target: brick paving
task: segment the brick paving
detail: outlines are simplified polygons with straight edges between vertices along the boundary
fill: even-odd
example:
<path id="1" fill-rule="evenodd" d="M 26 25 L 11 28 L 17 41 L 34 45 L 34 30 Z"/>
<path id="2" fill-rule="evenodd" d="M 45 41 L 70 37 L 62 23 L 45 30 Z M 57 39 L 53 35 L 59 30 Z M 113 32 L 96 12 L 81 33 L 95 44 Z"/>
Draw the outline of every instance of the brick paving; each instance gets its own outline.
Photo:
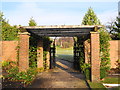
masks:
<path id="1" fill-rule="evenodd" d="M 45 72 L 40 73 L 38 74 L 36 80 L 27 88 L 75 88 L 73 89 L 77 88 L 75 89 L 79 88 L 77 89 L 81 88 L 85 88 L 89 90 L 89 88 L 86 83 L 85 80 L 85 79 L 84 75 L 79 72 L 74 70 L 73 68 L 72 70 L 72 65 L 73 67 L 72 63 L 62 60 L 57 60 L 56 63 L 56 68 L 52 70 Z"/>

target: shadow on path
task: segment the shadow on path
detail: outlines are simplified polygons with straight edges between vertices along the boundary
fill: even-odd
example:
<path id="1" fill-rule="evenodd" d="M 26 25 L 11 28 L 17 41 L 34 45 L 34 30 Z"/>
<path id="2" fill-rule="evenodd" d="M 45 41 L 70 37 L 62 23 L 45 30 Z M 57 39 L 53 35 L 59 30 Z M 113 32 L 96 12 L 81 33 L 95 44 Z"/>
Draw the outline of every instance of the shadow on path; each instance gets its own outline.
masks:
<path id="1" fill-rule="evenodd" d="M 76 89 L 74 88 L 78 89 L 83 88 L 89 89 L 89 88 L 86 83 L 84 75 L 77 71 L 75 71 L 72 67 L 73 65 L 74 64 L 63 60 L 57 59 L 56 62 L 56 68 L 52 70 L 47 72 L 43 72 L 38 74 L 36 79 L 32 84 L 32 85 L 27 88 L 72 88 Z"/>
<path id="2" fill-rule="evenodd" d="M 56 61 L 58 62 L 56 62 L 56 67 L 60 69 L 58 69 L 59 70 L 59 73 L 61 71 L 61 72 L 64 72 L 64 71 L 79 79 L 82 79 L 85 80 L 85 78 L 83 74 L 81 74 L 79 71 L 73 69 L 73 63 L 67 61 L 64 61 L 65 60 L 57 59 Z M 61 70 L 60 70 L 61 69 Z"/>

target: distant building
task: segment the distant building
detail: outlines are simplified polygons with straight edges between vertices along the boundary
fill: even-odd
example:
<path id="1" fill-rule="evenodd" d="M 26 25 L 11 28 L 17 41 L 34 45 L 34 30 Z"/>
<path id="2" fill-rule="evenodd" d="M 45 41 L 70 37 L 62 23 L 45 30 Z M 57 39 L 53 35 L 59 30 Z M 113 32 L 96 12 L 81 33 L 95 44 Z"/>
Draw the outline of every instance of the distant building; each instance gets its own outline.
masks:
<path id="1" fill-rule="evenodd" d="M 118 3 L 118 17 L 120 17 L 120 0 Z"/>

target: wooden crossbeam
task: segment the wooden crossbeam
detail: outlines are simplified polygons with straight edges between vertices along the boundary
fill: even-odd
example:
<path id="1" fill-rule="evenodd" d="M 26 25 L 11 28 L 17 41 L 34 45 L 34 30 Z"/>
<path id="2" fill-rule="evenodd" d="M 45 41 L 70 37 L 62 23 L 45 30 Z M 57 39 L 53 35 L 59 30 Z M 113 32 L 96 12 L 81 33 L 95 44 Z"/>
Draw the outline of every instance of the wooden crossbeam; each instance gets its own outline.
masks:
<path id="1" fill-rule="evenodd" d="M 67 37 L 71 37 L 85 35 L 89 35 L 91 31 L 96 32 L 98 31 L 95 29 L 98 29 L 102 27 L 103 26 L 91 26 L 85 25 L 86 26 L 77 25 L 56 25 L 54 26 L 28 26 L 30 27 L 26 26 L 22 27 L 25 32 L 26 29 L 27 32 L 38 35 L 38 36 L 42 36 L 57 37 L 63 37 L 61 36 Z"/>

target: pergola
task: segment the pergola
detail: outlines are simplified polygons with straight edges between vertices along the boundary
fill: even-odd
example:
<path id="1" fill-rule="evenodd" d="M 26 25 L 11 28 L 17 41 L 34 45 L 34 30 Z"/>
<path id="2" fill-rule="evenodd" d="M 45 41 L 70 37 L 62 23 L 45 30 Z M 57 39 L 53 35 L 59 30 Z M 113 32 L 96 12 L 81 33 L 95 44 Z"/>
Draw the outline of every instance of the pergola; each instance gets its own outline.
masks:
<path id="1" fill-rule="evenodd" d="M 29 49 L 29 36 L 30 34 L 34 34 L 42 37 L 44 36 L 53 37 L 77 37 L 86 36 L 90 36 L 91 52 L 91 77 L 92 75 L 91 80 L 94 81 L 99 81 L 100 77 L 100 64 L 99 51 L 100 53 L 99 46 L 99 36 L 98 29 L 99 29 L 103 26 L 92 26 L 84 25 L 86 26 L 76 25 L 55 25 L 53 26 L 26 26 L 20 27 L 21 33 L 19 33 L 19 40 L 20 38 L 19 45 L 20 46 L 19 53 L 19 67 L 20 71 L 23 71 L 29 68 L 29 51 L 28 53 Z M 43 67 L 43 42 L 41 41 L 39 41 L 37 45 L 38 45 L 37 56 L 38 56 L 37 61 L 38 68 Z"/>
<path id="2" fill-rule="evenodd" d="M 58 25 L 54 26 L 25 26 L 21 28 L 23 28 L 27 31 L 30 33 L 31 33 L 41 36 L 56 37 L 79 37 L 85 35 L 85 36 L 90 35 L 90 32 L 95 32 L 102 26 L 89 26 L 85 25 L 87 26 L 75 25 Z"/>

